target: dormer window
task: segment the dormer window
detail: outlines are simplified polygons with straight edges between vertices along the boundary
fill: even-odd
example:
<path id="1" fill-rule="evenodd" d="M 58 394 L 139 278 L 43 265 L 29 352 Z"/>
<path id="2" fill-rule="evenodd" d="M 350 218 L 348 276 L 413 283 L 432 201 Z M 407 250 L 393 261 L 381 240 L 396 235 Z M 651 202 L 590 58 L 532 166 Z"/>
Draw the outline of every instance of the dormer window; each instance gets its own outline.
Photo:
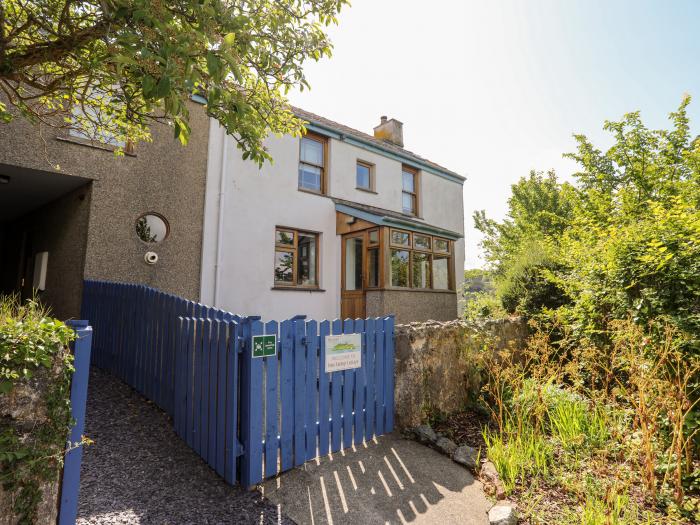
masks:
<path id="1" fill-rule="evenodd" d="M 299 179 L 298 183 L 301 190 L 322 194 L 326 194 L 326 151 L 327 139 L 319 135 L 309 133 L 301 138 L 300 145 Z"/>

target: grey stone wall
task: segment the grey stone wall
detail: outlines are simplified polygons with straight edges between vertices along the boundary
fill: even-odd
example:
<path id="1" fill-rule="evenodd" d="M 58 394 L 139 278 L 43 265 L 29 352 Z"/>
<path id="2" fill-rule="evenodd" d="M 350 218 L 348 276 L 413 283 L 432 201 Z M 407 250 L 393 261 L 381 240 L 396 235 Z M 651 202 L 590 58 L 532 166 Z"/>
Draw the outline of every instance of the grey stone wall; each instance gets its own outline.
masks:
<path id="1" fill-rule="evenodd" d="M 373 291 L 366 291 L 366 312 L 368 317 L 377 317 L 390 314 L 395 314 L 397 323 L 421 322 L 430 320 L 441 321 L 447 321 L 456 319 L 458 314 L 457 309 L 457 293 L 447 292 L 408 290 L 385 290 Z"/>
<path id="2" fill-rule="evenodd" d="M 412 428 L 424 422 L 429 414 L 450 414 L 461 410 L 477 397 L 481 386 L 481 378 L 475 362 L 479 352 L 488 351 L 495 352 L 511 344 L 518 348 L 523 346 L 527 338 L 527 326 L 524 320 L 517 318 L 499 320 L 490 320 L 480 324 L 474 324 L 461 321 L 414 323 L 396 326 L 395 337 L 395 419 L 398 429 Z"/>
<path id="3" fill-rule="evenodd" d="M 67 137 L 65 132 L 35 126 L 20 118 L 7 125 L 0 125 L 0 164 L 45 172 L 84 177 L 92 180 L 88 228 L 84 246 L 84 278 L 143 283 L 191 299 L 199 299 L 204 202 L 209 134 L 209 120 L 200 104 L 190 103 L 191 137 L 188 146 L 182 146 L 173 136 L 173 128 L 164 124 L 152 124 L 152 142 L 136 144 L 134 155 L 115 156 L 109 148 L 96 147 L 78 139 Z M 135 235 L 135 221 L 144 212 L 157 212 L 167 219 L 170 229 L 168 237 L 162 243 L 146 244 Z M 156 251 L 160 259 L 156 265 L 150 266 L 143 261 L 146 251 Z M 75 263 L 73 259 L 64 258 L 59 264 L 65 267 Z M 56 263 L 57 256 L 50 254 L 49 260 Z M 75 298 L 65 300 L 72 304 Z M 71 305 L 67 311 L 74 312 Z"/>

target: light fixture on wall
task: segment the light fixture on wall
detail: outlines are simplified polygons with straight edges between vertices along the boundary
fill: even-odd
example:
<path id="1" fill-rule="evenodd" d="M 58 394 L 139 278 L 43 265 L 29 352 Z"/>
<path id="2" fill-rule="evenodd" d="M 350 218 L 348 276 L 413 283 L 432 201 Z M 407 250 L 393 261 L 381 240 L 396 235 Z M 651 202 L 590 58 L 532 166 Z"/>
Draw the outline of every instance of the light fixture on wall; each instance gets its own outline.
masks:
<path id="1" fill-rule="evenodd" d="M 9 184 L 10 180 L 11 180 L 10 176 L 4 175 L 0 175 L 0 184 Z"/>

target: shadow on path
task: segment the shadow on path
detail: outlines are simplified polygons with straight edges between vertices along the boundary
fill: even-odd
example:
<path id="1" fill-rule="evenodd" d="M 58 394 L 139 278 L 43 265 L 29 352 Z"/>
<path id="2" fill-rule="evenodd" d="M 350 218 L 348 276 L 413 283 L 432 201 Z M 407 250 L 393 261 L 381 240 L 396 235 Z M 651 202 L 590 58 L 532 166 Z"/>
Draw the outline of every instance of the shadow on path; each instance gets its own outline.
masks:
<path id="1" fill-rule="evenodd" d="M 351 524 L 355 525 L 395 523 L 476 525 L 488 523 L 487 512 L 491 506 L 483 493 L 482 486 L 468 471 L 448 458 L 418 443 L 403 439 L 396 435 L 386 435 L 355 449 L 349 449 L 333 456 L 310 462 L 263 484 L 265 497 L 280 506 L 283 513 L 301 524 Z"/>
<path id="2" fill-rule="evenodd" d="M 277 508 L 263 499 L 257 491 L 250 492 L 237 487 L 229 486 L 177 437 L 166 414 L 120 381 L 96 369 L 92 369 L 90 377 L 85 434 L 95 442 L 84 450 L 81 472 L 81 488 L 77 524 L 192 524 L 237 523 L 244 524 L 279 523 L 288 524 L 294 522 L 278 514 Z"/>

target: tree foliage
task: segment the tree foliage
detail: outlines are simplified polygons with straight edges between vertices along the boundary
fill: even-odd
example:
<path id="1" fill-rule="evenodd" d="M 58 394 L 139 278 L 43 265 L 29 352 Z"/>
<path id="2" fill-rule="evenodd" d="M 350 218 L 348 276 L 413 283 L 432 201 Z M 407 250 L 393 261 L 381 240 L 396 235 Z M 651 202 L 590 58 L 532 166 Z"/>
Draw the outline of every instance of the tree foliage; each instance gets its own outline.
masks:
<path id="1" fill-rule="evenodd" d="M 640 324 L 669 322 L 685 334 L 687 348 L 697 348 L 700 341 L 700 140 L 691 137 L 687 113 L 690 97 L 685 97 L 677 111 L 670 114 L 670 129 L 650 130 L 643 123 L 638 112 L 627 114 L 620 121 L 606 121 L 604 128 L 613 135 L 614 143 L 606 152 L 599 150 L 584 135 L 575 135 L 579 149 L 568 155 L 581 167 L 575 175 L 575 184 L 559 183 L 553 175 L 532 174 L 515 185 L 509 203 L 509 217 L 501 223 L 487 219 L 482 211 L 475 216 L 476 225 L 485 235 L 484 246 L 488 260 L 495 269 L 501 292 L 510 311 L 523 303 L 512 299 L 534 293 L 530 282 L 516 293 L 503 294 L 509 281 L 533 279 L 533 268 L 538 269 L 539 287 L 550 292 L 560 290 L 564 298 L 551 297 L 546 301 L 533 301 L 521 312 L 536 316 L 544 306 L 555 309 L 584 337 L 604 339 L 612 320 L 631 318 Z"/>
<path id="2" fill-rule="evenodd" d="M 261 143 L 269 132 L 299 134 L 303 125 L 290 111 L 284 97 L 292 87 L 308 88 L 302 67 L 305 61 L 330 55 L 331 49 L 324 27 L 334 23 L 345 0 L 102 0 L 96 1 L 52 0 L 4 0 L 0 5 L 0 88 L 7 103 L 28 119 L 59 127 L 74 127 L 89 136 L 110 136 L 123 143 L 149 139 L 149 125 L 154 121 L 171 122 L 176 137 L 186 144 L 190 132 L 187 99 L 195 93 L 206 97 L 206 113 L 218 120 L 228 133 L 234 136 L 244 157 L 260 163 L 271 158 Z M 0 122 L 14 118 L 10 108 L 0 102 Z"/>

